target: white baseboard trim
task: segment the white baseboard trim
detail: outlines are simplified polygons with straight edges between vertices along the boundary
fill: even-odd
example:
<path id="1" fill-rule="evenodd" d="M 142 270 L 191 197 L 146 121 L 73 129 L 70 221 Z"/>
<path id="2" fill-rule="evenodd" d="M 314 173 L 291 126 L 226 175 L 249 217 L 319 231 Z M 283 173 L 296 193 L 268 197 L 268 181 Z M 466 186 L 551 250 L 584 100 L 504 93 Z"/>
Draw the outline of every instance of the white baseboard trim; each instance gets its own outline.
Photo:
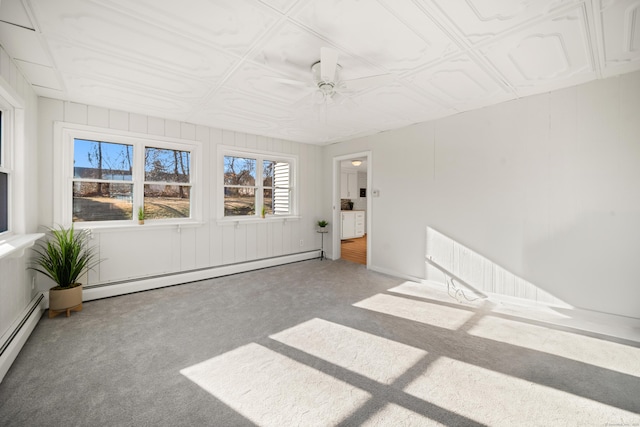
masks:
<path id="1" fill-rule="evenodd" d="M 45 299 L 43 293 L 38 293 L 31 301 L 12 325 L 6 333 L 2 336 L 0 344 L 0 382 L 1 382 L 32 332 L 40 319 L 45 308 Z"/>
<path id="2" fill-rule="evenodd" d="M 480 306 L 484 301 L 494 305 L 486 315 L 496 314 L 522 318 L 542 324 L 549 324 L 636 342 L 640 342 L 640 319 L 628 317 L 607 313 L 602 313 L 570 306 L 569 304 L 562 305 L 546 302 L 492 293 L 487 293 L 487 299 L 480 299 L 470 303 L 472 305 Z M 419 279 L 411 281 L 430 287 L 441 294 L 447 295 L 447 284 L 430 280 Z M 455 298 L 451 296 L 451 302 L 456 302 Z M 463 304 L 470 304 L 461 299 Z"/>
<path id="3" fill-rule="evenodd" d="M 320 257 L 320 249 L 306 252 L 263 259 L 184 272 L 173 274 L 143 278 L 124 282 L 84 287 L 83 292 L 83 301 L 88 301 L 132 293 L 203 280 L 265 268 L 313 259 Z"/>
<path id="4" fill-rule="evenodd" d="M 390 276 L 399 278 L 407 280 L 418 283 L 426 283 L 425 279 L 420 278 L 390 270 L 371 265 L 368 268 L 369 270 Z"/>

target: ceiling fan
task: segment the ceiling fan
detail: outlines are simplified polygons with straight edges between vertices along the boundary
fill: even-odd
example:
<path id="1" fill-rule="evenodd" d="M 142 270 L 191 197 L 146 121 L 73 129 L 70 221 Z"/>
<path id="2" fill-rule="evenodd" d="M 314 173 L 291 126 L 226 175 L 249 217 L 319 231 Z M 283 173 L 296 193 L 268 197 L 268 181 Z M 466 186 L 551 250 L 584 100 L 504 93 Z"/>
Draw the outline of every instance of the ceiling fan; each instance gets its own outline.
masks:
<path id="1" fill-rule="evenodd" d="M 281 83 L 312 88 L 312 92 L 295 103 L 294 106 L 298 106 L 310 103 L 315 105 L 342 104 L 354 104 L 350 98 L 344 95 L 349 93 L 358 91 L 366 88 L 385 84 L 392 80 L 391 74 L 383 74 L 346 80 L 340 80 L 340 74 L 342 67 L 338 62 L 338 52 L 330 48 L 322 47 L 320 51 L 320 60 L 311 65 L 312 81 L 308 82 L 288 79 L 278 79 Z"/>

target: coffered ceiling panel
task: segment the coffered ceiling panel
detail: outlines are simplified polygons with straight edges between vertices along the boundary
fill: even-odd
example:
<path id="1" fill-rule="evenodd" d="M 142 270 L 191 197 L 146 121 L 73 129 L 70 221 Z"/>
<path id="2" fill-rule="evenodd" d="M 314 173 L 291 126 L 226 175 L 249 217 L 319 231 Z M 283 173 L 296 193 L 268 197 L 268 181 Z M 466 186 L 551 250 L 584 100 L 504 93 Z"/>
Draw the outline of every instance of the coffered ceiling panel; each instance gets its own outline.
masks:
<path id="1" fill-rule="evenodd" d="M 39 87 L 46 87 L 57 90 L 62 90 L 62 86 L 58 74 L 54 68 L 36 63 L 31 62 L 27 62 L 20 60 L 16 60 L 16 63 L 28 79 L 32 85 Z"/>
<path id="2" fill-rule="evenodd" d="M 312 84 L 311 65 L 319 60 L 321 48 L 326 46 L 335 47 L 326 39 L 308 30 L 296 23 L 286 22 L 270 34 L 270 37 L 262 42 L 251 59 L 256 62 L 279 72 L 286 76 Z M 339 75 L 345 79 L 351 79 L 368 75 L 379 74 L 381 70 L 377 70 L 364 60 L 355 58 L 342 51 L 339 56 L 339 63 L 342 67 Z"/>
<path id="3" fill-rule="evenodd" d="M 47 66 L 53 66 L 50 56 L 41 38 L 37 33 L 32 30 L 4 22 L 0 22 L 0 43 L 12 57 L 20 59 L 25 62 L 35 63 Z"/>
<path id="4" fill-rule="evenodd" d="M 517 98 L 640 69 L 640 0 L 191 0 L 184 2 L 169 0 L 0 0 L 0 42 L 39 95 L 231 130 L 310 143 L 325 144 L 371 134 Z M 312 65 L 322 59 L 322 63 L 312 70 Z"/>
<path id="5" fill-rule="evenodd" d="M 85 0 L 64 0 L 63 2 L 45 1 L 36 1 L 36 13 L 45 16 L 41 21 L 46 39 L 57 63 L 67 60 L 55 48 L 61 44 L 68 47 L 76 46 L 78 51 L 73 55 L 81 60 L 86 54 L 86 49 L 102 52 L 106 57 L 113 56 L 143 64 L 150 69 L 155 68 L 172 70 L 190 76 L 211 79 L 218 78 L 236 59 L 229 54 L 211 47 L 208 43 L 177 35 L 166 28 L 149 23 L 147 19 L 143 19 Z M 69 7 L 60 11 L 60 4 L 65 4 Z"/>
<path id="6" fill-rule="evenodd" d="M 33 30 L 34 26 L 27 12 L 27 10 L 21 0 L 4 0 L 0 2 L 0 16 L 2 21 L 13 23 L 24 28 Z"/>
<path id="7" fill-rule="evenodd" d="M 177 1 L 137 0 L 104 0 L 99 3 L 112 7 L 116 11 L 128 14 L 135 19 L 140 19 L 181 37 L 189 37 L 219 46 L 225 50 L 240 55 L 244 55 L 255 42 L 262 36 L 265 31 L 277 21 L 280 15 L 269 8 L 253 0 L 199 0 Z"/>
<path id="8" fill-rule="evenodd" d="M 473 44 L 487 41 L 506 31 L 523 27 L 537 19 L 548 19 L 548 15 L 564 7 L 578 3 L 584 3 L 571 0 L 476 0 L 452 1 L 437 1 L 433 0 L 427 2 L 432 10 L 440 12 L 446 18 L 442 21 L 453 27 L 464 36 L 464 41 Z"/>
<path id="9" fill-rule="evenodd" d="M 185 120 L 191 108 L 189 102 L 168 97 L 164 97 L 153 94 L 138 88 L 130 88 L 114 82 L 109 82 L 89 77 L 69 74 L 65 76 L 67 85 L 72 86 L 78 93 L 73 100 L 77 102 L 134 112 L 139 111 L 148 111 L 148 115 L 163 117 L 172 117 L 178 120 Z M 99 103 L 94 101 L 100 99 Z"/>
<path id="10" fill-rule="evenodd" d="M 436 58 L 442 54 L 442 49 L 432 49 L 433 43 L 426 42 L 422 35 L 411 28 L 383 4 L 376 2 L 369 2 L 363 11 L 363 2 L 333 0 L 321 2 L 304 2 L 300 8 L 294 12 L 293 18 L 305 26 L 315 31 L 326 39 L 334 40 L 347 50 L 358 54 L 370 63 L 381 65 L 383 69 L 377 71 L 393 71 L 400 72 L 407 69 L 412 69 Z M 429 25 L 428 18 L 423 16 L 421 25 L 430 28 L 437 28 L 433 24 Z M 442 44 L 443 35 L 439 34 L 440 44 Z M 376 21 L 379 25 L 370 25 Z"/>
<path id="11" fill-rule="evenodd" d="M 605 75 L 612 75 L 629 70 L 634 70 L 638 68 L 640 59 L 640 0 L 623 0 L 619 1 L 603 1 L 599 19 L 603 29 L 605 56 Z"/>
<path id="12" fill-rule="evenodd" d="M 151 69 L 141 62 L 125 59 L 118 56 L 108 55 L 98 50 L 77 47 L 56 41 L 52 41 L 50 45 L 55 52 L 60 64 L 58 68 L 67 76 L 79 75 L 136 89 L 144 89 L 159 96 L 174 97 L 197 100 L 202 98 L 214 85 L 215 79 L 199 79 L 180 73 L 159 68 Z"/>
<path id="13" fill-rule="evenodd" d="M 432 118 L 444 116 L 450 114 L 455 111 L 448 109 L 440 103 L 423 96 L 416 95 L 414 91 L 398 83 L 369 91 L 358 98 L 358 103 L 376 111 L 376 114 L 394 117 L 397 119 L 402 119 L 408 124 L 422 122 Z"/>
<path id="14" fill-rule="evenodd" d="M 442 100 L 446 104 L 459 111 L 467 110 L 473 108 L 514 98 L 514 95 L 502 86 L 474 60 L 469 55 L 461 55 L 452 60 L 428 68 L 408 77 L 410 81 L 425 92 L 430 93 Z"/>
<path id="15" fill-rule="evenodd" d="M 596 73 L 593 64 L 596 60 L 592 55 L 591 41 L 588 32 L 584 7 L 580 5 L 569 11 L 554 15 L 551 19 L 542 21 L 501 39 L 481 50 L 486 57 L 517 91 L 520 96 L 538 92 L 542 89 L 548 90 L 564 86 L 570 83 L 577 84 L 596 78 Z"/>

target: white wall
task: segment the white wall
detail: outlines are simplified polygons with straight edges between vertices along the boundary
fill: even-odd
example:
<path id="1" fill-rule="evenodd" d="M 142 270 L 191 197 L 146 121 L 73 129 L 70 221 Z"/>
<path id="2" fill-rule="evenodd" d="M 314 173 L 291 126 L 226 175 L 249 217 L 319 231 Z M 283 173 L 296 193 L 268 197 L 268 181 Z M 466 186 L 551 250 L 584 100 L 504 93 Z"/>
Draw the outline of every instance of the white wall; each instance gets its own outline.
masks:
<path id="1" fill-rule="evenodd" d="M 203 145 L 203 172 L 202 181 L 204 198 L 203 225 L 179 227 L 146 226 L 106 230 L 94 230 L 95 243 L 103 260 L 96 272 L 89 279 L 89 284 L 104 283 L 138 279 L 149 276 L 180 272 L 320 249 L 320 237 L 315 231 L 315 222 L 319 217 L 320 199 L 315 196 L 323 190 L 320 177 L 321 147 L 206 127 L 40 97 L 39 104 L 40 196 L 41 201 L 40 224 L 51 225 L 53 220 L 53 122 L 60 121 L 182 139 L 200 141 Z M 298 155 L 299 211 L 301 219 L 284 221 L 267 220 L 238 226 L 217 224 L 216 217 L 218 172 L 221 165 L 217 164 L 217 148 L 219 144 Z"/>
<path id="2" fill-rule="evenodd" d="M 372 198 L 372 268 L 404 276 L 425 278 L 426 227 L 443 234 L 518 278 L 576 307 L 640 318 L 640 264 L 637 259 L 640 249 L 640 71 L 546 94 L 530 97 L 487 108 L 327 147 L 323 164 L 325 180 L 331 180 L 331 160 L 335 156 L 372 149 L 372 189 L 380 190 L 380 197 Z M 324 192 L 324 211 L 331 212 L 329 189 Z"/>
<path id="3" fill-rule="evenodd" d="M 8 91 L 22 103 L 22 112 L 16 113 L 23 116 L 22 125 L 14 130 L 16 142 L 13 148 L 11 170 L 12 187 L 15 191 L 11 194 L 10 209 L 14 214 L 11 218 L 12 229 L 17 234 L 34 233 L 37 228 L 38 199 L 37 194 L 37 178 L 38 172 L 35 160 L 37 156 L 36 111 L 37 97 L 16 66 L 5 51 L 0 47 L 0 78 L 3 92 Z M 30 252 L 15 252 L 10 256 L 0 259 L 0 336 L 4 342 L 9 330 L 36 295 L 36 290 L 31 289 L 32 272 L 26 270 Z"/>

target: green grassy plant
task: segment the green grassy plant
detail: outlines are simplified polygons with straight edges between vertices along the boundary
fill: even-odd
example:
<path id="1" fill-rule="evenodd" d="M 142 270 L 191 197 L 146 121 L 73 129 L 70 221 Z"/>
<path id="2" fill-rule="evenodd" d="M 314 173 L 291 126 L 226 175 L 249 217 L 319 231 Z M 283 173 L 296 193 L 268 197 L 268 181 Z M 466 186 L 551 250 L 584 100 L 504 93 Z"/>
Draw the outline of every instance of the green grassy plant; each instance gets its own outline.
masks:
<path id="1" fill-rule="evenodd" d="M 32 264 L 28 268 L 39 272 L 52 279 L 58 285 L 53 289 L 62 289 L 75 287 L 80 276 L 87 271 L 94 268 L 100 261 L 95 253 L 94 248 L 88 246 L 88 232 L 84 230 L 77 232 L 72 226 L 68 228 L 49 228 L 47 240 L 39 242 L 33 250 L 36 254 Z"/>

